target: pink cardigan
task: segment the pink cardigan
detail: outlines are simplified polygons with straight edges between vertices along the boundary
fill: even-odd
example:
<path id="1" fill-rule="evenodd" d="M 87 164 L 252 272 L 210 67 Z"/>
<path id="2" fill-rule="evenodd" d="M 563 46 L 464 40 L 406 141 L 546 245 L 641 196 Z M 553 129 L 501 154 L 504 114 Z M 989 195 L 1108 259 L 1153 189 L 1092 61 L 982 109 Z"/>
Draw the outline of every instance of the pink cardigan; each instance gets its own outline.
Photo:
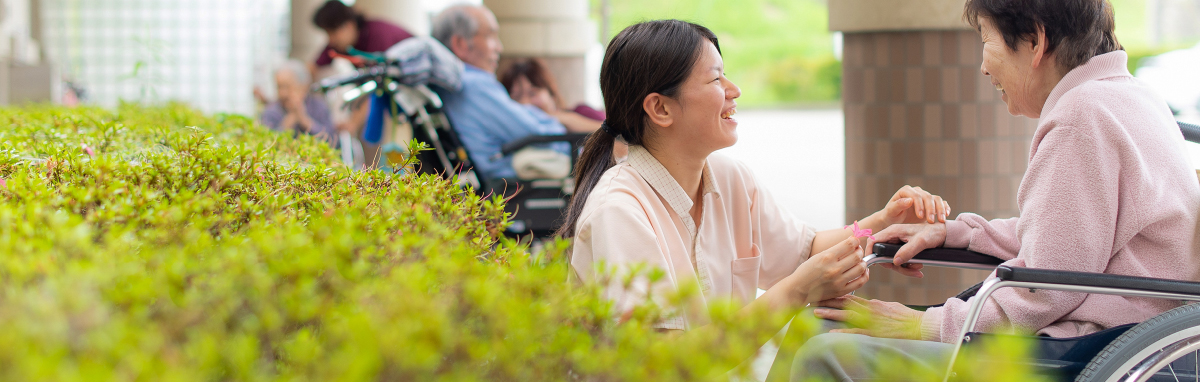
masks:
<path id="1" fill-rule="evenodd" d="M 1005 265 L 1197 281 L 1200 276 L 1200 248 L 1196 239 L 1197 215 L 1200 210 L 1200 184 L 1184 152 L 1182 136 L 1165 101 L 1128 74 L 1126 52 L 1118 51 L 1097 56 L 1067 74 L 1049 95 L 1032 142 L 1028 167 L 1017 194 L 1020 217 L 988 221 L 977 215 L 964 213 L 947 223 L 946 247 L 966 248 L 1005 259 Z M 976 330 L 988 332 L 1035 332 L 1055 337 L 1079 336 L 1115 326 L 1142 321 L 1179 305 L 1178 301 L 1008 288 L 996 292 L 982 311 Z M 952 298 L 941 307 L 929 309 L 922 320 L 923 339 L 955 343 L 970 304 Z"/>

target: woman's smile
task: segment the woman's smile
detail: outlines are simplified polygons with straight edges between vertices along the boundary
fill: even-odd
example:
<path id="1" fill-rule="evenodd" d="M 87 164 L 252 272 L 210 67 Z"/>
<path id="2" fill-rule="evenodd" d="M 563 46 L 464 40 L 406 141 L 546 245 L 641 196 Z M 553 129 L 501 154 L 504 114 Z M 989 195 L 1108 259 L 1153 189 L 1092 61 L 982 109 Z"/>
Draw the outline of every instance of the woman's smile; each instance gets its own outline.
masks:
<path id="1" fill-rule="evenodd" d="M 736 119 L 732 118 L 737 112 L 736 105 L 728 109 L 721 113 L 721 118 L 725 120 L 730 122 L 737 123 Z"/>

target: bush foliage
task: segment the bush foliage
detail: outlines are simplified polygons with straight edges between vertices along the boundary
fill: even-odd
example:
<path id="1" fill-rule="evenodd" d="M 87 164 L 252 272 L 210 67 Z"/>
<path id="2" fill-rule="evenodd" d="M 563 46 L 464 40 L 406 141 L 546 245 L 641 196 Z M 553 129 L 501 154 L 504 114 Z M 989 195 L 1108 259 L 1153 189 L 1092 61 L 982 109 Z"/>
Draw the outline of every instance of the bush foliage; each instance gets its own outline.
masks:
<path id="1" fill-rule="evenodd" d="M 753 353 L 754 346 L 734 332 L 767 326 L 766 321 L 741 323 L 726 339 L 706 338 L 654 341 L 649 328 L 654 309 L 643 309 L 631 320 L 618 326 L 596 289 L 569 284 L 560 245 L 535 256 L 498 233 L 506 222 L 499 197 L 479 198 L 438 177 L 351 171 L 338 165 L 335 153 L 319 142 L 275 134 L 241 116 L 206 116 L 181 105 L 151 108 L 124 104 L 116 110 L 37 107 L 0 111 L 0 254 L 0 358 L 0 380 L 564 380 L 700 379 L 720 375 L 738 364 L 734 352 Z"/>
<path id="2" fill-rule="evenodd" d="M 619 323 L 596 287 L 568 282 L 563 243 L 552 243 L 537 255 L 499 233 L 507 223 L 500 197 L 480 198 L 437 176 L 352 171 L 341 166 L 328 146 L 311 138 L 277 135 L 238 115 L 205 116 L 182 105 L 147 107 L 125 104 L 114 110 L 41 106 L 0 110 L 0 269 L 0 380 L 144 380 L 167 381 L 255 380 L 729 380 L 729 374 L 747 375 L 746 358 L 755 353 L 761 339 L 779 329 L 792 311 L 739 316 L 731 304 L 719 304 L 711 309 L 716 330 L 671 337 L 652 330 L 667 308 L 643 305 Z M 696 291 L 683 291 L 666 299 L 678 303 Z"/>

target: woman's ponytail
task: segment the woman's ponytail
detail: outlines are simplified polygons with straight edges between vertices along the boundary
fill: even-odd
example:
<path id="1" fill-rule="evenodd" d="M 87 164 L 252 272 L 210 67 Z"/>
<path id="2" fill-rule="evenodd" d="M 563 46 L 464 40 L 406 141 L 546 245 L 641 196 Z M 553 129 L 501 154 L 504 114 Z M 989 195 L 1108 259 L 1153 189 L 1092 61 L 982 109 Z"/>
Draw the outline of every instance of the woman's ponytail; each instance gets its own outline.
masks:
<path id="1" fill-rule="evenodd" d="M 574 169 L 575 191 L 571 198 L 566 214 L 564 224 L 557 230 L 557 235 L 566 238 L 573 237 L 575 233 L 575 224 L 589 195 L 605 172 L 614 165 L 613 150 L 616 137 L 612 129 L 606 121 L 601 124 L 601 128 L 589 135 Z"/>

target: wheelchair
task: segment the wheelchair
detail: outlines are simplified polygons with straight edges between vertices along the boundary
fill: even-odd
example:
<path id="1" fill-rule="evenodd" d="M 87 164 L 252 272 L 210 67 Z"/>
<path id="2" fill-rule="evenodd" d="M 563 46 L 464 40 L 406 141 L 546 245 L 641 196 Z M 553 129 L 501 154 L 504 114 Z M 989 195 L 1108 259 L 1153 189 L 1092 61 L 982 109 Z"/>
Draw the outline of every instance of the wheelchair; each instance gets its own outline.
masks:
<path id="1" fill-rule="evenodd" d="M 376 55 L 359 53 L 374 63 L 350 74 L 326 79 L 313 85 L 313 90 L 322 93 L 339 88 L 351 87 L 344 96 L 347 105 L 359 102 L 371 102 L 364 136 L 368 141 L 379 142 L 379 169 L 390 172 L 409 171 L 395 167 L 409 155 L 406 142 L 398 130 L 406 126 L 411 128 L 412 138 L 430 148 L 417 154 L 419 166 L 414 170 L 419 173 L 434 174 L 456 181 L 463 188 L 469 188 L 479 196 L 503 195 L 506 199 L 505 211 L 510 214 L 511 224 L 504 233 L 514 237 L 524 236 L 539 240 L 552 237 L 560 224 L 574 189 L 574 178 L 525 180 L 483 179 L 474 171 L 469 154 L 459 138 L 443 108 L 442 100 L 429 85 L 407 81 L 401 62 Z M 589 134 L 566 134 L 562 135 L 531 136 L 503 145 L 501 155 L 508 156 L 526 147 L 555 142 L 566 142 L 571 146 L 571 153 L 577 153 Z M 576 158 L 572 154 L 570 166 L 573 170 Z"/>
<path id="2" fill-rule="evenodd" d="M 1161 381 L 1200 380 L 1200 304 L 1190 304 L 1200 300 L 1200 282 L 1126 276 L 1108 274 L 1038 269 L 1001 265 L 1003 261 L 985 254 L 959 249 L 933 248 L 920 253 L 909 262 L 934 266 L 995 270 L 995 275 L 956 296 L 970 302 L 970 309 L 946 373 L 946 380 L 953 379 L 954 362 L 964 349 L 982 345 L 1003 337 L 1019 337 L 1036 344 L 1029 364 L 1038 372 L 1061 381 Z M 1071 338 L 1055 338 L 973 332 L 979 313 L 992 293 L 1003 288 L 1023 288 L 1179 300 L 1182 305 L 1141 323 L 1121 325 L 1083 336 Z M 900 245 L 879 243 L 875 245 L 873 254 L 864 258 L 867 266 L 891 262 Z M 1179 126 L 1186 140 L 1200 144 L 1200 126 L 1180 122 Z"/>

